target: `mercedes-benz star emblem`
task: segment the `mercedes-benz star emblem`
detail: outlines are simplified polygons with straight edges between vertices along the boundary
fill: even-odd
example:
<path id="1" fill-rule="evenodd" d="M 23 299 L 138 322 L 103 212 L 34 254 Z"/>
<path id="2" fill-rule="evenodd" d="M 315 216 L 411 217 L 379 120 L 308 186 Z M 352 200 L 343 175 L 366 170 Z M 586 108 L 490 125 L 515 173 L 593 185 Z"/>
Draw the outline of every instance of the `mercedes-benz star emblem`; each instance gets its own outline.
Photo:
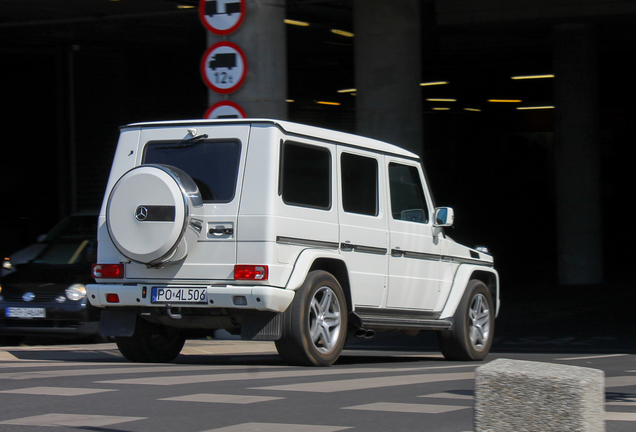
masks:
<path id="1" fill-rule="evenodd" d="M 28 302 L 32 301 L 35 297 L 35 295 L 31 292 L 26 292 L 28 293 L 24 293 L 22 297 L 23 301 Z"/>
<path id="2" fill-rule="evenodd" d="M 148 215 L 148 209 L 144 206 L 138 206 L 135 212 L 135 218 L 139 221 L 145 221 Z"/>

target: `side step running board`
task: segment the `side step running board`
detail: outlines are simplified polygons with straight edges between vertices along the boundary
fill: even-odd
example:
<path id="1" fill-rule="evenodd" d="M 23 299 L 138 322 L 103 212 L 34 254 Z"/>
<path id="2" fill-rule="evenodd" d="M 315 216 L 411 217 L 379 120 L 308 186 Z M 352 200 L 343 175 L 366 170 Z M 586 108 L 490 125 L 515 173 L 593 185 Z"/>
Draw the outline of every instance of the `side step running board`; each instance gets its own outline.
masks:
<path id="1" fill-rule="evenodd" d="M 393 330 L 404 330 L 408 329 L 427 330 L 447 330 L 451 328 L 454 323 L 450 320 L 445 320 L 425 318 L 410 316 L 404 316 L 386 315 L 363 313 L 355 311 L 350 314 L 350 322 L 355 326 L 361 328 L 378 330 L 382 329 Z"/>

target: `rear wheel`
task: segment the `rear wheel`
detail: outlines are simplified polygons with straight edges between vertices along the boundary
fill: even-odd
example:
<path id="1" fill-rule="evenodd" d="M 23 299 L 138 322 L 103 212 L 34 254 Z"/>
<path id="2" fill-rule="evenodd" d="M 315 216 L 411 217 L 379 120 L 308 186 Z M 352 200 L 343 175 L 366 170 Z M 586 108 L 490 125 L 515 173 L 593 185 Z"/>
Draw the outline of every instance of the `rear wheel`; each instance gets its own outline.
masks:
<path id="1" fill-rule="evenodd" d="M 137 318 L 134 334 L 130 337 L 116 337 L 115 341 L 122 355 L 128 360 L 134 362 L 166 363 L 175 359 L 179 354 L 185 342 L 181 330 L 151 323 L 140 318 Z"/>
<path id="2" fill-rule="evenodd" d="M 339 283 L 330 273 L 323 271 L 311 271 L 302 286 L 297 290 L 293 302 L 284 314 L 282 338 L 276 342 L 277 350 L 285 362 L 296 365 L 317 366 L 329 366 L 337 360 L 344 346 L 347 330 L 347 307 L 343 291 Z"/>
<path id="3" fill-rule="evenodd" d="M 453 328 L 449 330 L 439 331 L 438 338 L 440 349 L 446 359 L 467 361 L 484 359 L 489 352 L 492 343 L 494 332 L 494 315 L 493 302 L 487 286 L 479 280 L 470 280 L 455 314 Z"/>

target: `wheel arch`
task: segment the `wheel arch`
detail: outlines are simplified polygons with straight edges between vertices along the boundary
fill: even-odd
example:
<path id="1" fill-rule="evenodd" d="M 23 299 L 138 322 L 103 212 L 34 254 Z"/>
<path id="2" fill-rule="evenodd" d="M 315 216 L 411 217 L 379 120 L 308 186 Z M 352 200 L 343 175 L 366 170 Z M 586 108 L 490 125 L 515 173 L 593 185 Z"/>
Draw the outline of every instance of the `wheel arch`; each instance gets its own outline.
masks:
<path id="1" fill-rule="evenodd" d="M 296 291 L 303 283 L 310 271 L 319 270 L 325 271 L 333 275 L 342 287 L 347 303 L 347 311 L 351 312 L 353 308 L 353 304 L 348 269 L 345 262 L 340 255 L 332 251 L 319 250 L 315 249 L 307 249 L 302 252 L 297 259 L 292 273 L 285 288 Z"/>
<path id="2" fill-rule="evenodd" d="M 441 319 L 449 319 L 453 317 L 458 306 L 463 296 L 469 281 L 474 279 L 482 281 L 488 288 L 495 306 L 495 318 L 498 314 L 499 310 L 499 276 L 495 269 L 487 267 L 467 264 L 461 264 L 455 275 L 450 295 L 440 315 Z"/>

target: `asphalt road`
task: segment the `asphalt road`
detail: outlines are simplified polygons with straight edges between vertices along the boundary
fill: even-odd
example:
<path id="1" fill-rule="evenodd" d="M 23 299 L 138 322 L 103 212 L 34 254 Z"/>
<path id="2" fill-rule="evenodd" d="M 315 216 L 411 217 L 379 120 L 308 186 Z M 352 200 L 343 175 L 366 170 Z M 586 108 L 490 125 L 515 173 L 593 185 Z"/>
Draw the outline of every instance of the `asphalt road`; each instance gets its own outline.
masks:
<path id="1" fill-rule="evenodd" d="M 482 363 L 447 362 L 435 351 L 373 351 L 361 349 L 346 350 L 335 366 L 324 368 L 289 367 L 281 362 L 272 343 L 210 340 L 189 341 L 174 364 L 131 364 L 122 358 L 114 344 L 92 344 L 0 347 L 0 431 L 50 431 L 53 425 L 56 431 L 158 431 L 200 432 L 204 431 L 321 432 L 346 430 L 359 431 L 440 431 L 459 432 L 473 430 L 474 371 L 478 367 L 497 358 L 520 359 L 602 369 L 606 375 L 606 428 L 608 432 L 631 431 L 636 430 L 636 355 L 620 353 L 542 353 L 494 352 Z"/>

